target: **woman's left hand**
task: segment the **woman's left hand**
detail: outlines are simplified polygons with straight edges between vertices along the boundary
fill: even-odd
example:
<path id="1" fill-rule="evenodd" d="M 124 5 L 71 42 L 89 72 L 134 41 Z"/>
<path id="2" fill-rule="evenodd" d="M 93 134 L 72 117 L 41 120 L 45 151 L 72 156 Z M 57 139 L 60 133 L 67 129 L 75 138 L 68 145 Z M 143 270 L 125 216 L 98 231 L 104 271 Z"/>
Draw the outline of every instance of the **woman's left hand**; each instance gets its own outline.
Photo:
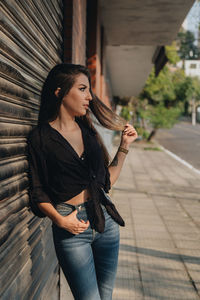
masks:
<path id="1" fill-rule="evenodd" d="M 125 125 L 125 129 L 122 132 L 121 141 L 121 145 L 126 144 L 126 145 L 130 145 L 131 143 L 137 139 L 138 135 L 134 127 L 128 123 Z"/>

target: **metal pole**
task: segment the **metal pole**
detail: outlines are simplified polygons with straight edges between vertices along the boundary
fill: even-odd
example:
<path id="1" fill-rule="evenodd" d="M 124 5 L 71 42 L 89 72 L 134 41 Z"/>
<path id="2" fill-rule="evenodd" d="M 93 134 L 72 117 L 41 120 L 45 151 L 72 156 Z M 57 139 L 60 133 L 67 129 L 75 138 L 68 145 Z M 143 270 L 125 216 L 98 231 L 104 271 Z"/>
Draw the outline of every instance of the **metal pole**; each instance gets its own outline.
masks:
<path id="1" fill-rule="evenodd" d="M 195 99 L 193 96 L 192 101 L 192 125 L 195 126 L 196 124 L 196 108 L 195 103 Z"/>

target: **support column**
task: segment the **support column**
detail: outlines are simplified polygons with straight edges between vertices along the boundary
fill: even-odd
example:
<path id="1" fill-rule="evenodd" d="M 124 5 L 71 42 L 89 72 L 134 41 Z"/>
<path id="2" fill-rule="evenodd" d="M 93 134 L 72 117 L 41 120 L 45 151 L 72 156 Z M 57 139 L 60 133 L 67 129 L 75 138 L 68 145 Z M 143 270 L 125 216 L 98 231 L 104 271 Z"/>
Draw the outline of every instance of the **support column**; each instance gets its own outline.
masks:
<path id="1" fill-rule="evenodd" d="M 64 0 L 64 10 L 63 31 L 64 49 L 63 62 L 67 63 L 71 63 L 85 65 L 86 63 L 86 6 L 86 0 Z"/>
<path id="2" fill-rule="evenodd" d="M 95 93 L 99 98 L 101 95 L 101 85 L 100 81 L 101 71 L 101 62 L 100 64 L 101 56 L 101 34 L 100 30 L 99 17 L 98 0 L 88 0 L 87 3 L 87 46 L 86 51 L 87 61 L 87 65 L 90 70 L 91 74 L 92 88 Z"/>
<path id="3" fill-rule="evenodd" d="M 63 42 L 64 46 L 63 55 L 63 62 L 66 63 L 71 63 L 72 61 L 72 49 L 73 23 L 73 0 L 63 0 L 63 4 L 64 6 L 63 11 L 64 9 L 63 22 Z"/>

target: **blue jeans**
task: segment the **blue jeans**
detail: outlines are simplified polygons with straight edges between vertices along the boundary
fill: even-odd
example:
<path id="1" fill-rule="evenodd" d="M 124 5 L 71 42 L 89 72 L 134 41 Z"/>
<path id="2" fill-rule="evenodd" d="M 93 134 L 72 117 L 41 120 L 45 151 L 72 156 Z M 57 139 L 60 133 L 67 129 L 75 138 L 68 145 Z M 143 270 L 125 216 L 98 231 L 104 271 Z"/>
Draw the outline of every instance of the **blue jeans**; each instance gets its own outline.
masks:
<path id="1" fill-rule="evenodd" d="M 119 226 L 108 214 L 104 206 L 102 207 L 105 217 L 105 229 L 103 233 L 99 233 L 97 232 L 89 226 L 87 230 L 77 235 L 72 234 L 64 229 L 60 228 L 53 223 L 52 226 L 54 243 L 57 257 L 60 265 L 69 284 L 75 300 L 111 300 L 117 269 L 119 245 Z M 71 213 L 76 208 L 78 212 L 77 215 L 78 219 L 82 219 L 85 221 L 90 220 L 87 202 L 83 203 L 83 204 L 75 206 L 65 203 L 59 204 L 56 209 L 61 215 L 65 216 Z"/>

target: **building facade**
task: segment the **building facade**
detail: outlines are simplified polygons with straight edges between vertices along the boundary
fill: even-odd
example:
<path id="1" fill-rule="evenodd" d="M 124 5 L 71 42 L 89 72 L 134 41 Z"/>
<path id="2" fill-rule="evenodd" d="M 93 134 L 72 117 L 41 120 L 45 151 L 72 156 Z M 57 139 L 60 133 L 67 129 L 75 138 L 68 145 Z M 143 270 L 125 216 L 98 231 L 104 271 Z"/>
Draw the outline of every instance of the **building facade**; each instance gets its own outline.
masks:
<path id="1" fill-rule="evenodd" d="M 184 69 L 186 76 L 196 77 L 200 78 L 200 60 L 185 60 L 184 63 Z M 179 68 L 183 68 L 183 61 L 181 61 L 177 63 L 177 67 Z"/>
<path id="2" fill-rule="evenodd" d="M 40 92 L 45 78 L 51 68 L 58 63 L 69 62 L 86 65 L 91 69 L 93 90 L 109 107 L 111 92 L 107 85 L 106 72 L 103 55 L 103 33 L 99 21 L 98 1 L 81 0 L 71 1 L 67 0 L 63 1 L 59 0 L 40 1 L 36 0 L 28 1 L 2 1 L 2 11 L 3 15 L 2 24 L 3 28 L 1 36 L 1 101 L 0 105 L 1 111 L 0 131 L 1 137 L 1 167 L 0 218 L 1 240 L 0 254 L 1 258 L 0 273 L 0 299 L 12 299 L 44 299 L 53 300 L 60 299 L 60 273 L 53 245 L 51 231 L 51 223 L 47 218 L 39 219 L 32 214 L 29 207 L 28 189 L 29 183 L 27 175 L 28 168 L 26 139 L 29 132 L 37 123 L 40 100 Z"/>

